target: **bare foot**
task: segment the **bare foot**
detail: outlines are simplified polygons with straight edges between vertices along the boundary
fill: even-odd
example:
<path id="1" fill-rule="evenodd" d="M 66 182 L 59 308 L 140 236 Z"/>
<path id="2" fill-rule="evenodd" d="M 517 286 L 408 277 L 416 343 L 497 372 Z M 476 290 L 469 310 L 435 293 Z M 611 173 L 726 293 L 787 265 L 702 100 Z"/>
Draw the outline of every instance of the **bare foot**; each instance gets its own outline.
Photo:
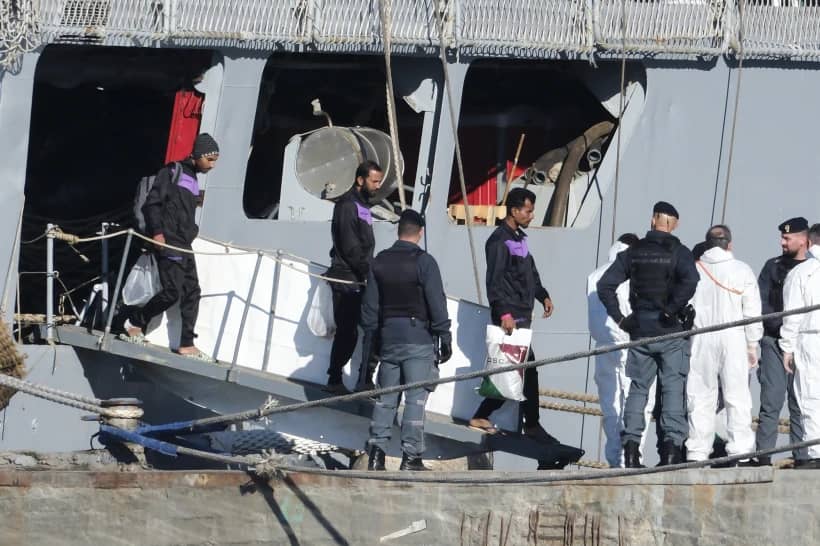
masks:
<path id="1" fill-rule="evenodd" d="M 186 355 L 190 355 L 188 354 L 194 355 L 202 353 L 199 349 L 194 346 L 186 346 L 184 347 L 179 347 L 177 351 L 179 354 Z"/>

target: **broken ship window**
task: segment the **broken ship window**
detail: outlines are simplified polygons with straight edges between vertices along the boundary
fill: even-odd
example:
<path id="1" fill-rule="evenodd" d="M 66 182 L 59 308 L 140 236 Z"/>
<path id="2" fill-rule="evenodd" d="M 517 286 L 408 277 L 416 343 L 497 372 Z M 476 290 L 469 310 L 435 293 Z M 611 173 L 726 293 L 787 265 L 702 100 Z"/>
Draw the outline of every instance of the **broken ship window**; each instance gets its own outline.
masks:
<path id="1" fill-rule="evenodd" d="M 458 132 L 463 158 L 466 190 L 474 224 L 494 224 L 506 216 L 505 198 L 508 187 L 525 187 L 536 194 L 535 217 L 531 226 L 572 226 L 596 171 L 605 154 L 616 121 L 574 72 L 587 70 L 586 63 L 562 62 L 478 60 L 471 64 L 465 77 Z M 457 167 L 454 161 L 447 204 L 450 221 L 464 225 L 467 217 Z"/>

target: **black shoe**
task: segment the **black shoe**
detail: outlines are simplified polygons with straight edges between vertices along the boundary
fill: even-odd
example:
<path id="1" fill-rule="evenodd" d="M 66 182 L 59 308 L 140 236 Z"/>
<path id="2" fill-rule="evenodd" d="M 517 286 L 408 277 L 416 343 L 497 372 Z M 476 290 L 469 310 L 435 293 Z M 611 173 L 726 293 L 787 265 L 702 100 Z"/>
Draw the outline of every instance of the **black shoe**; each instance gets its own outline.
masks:
<path id="1" fill-rule="evenodd" d="M 368 470 L 373 471 L 385 471 L 385 459 L 386 455 L 384 451 L 379 447 L 373 446 L 370 450 L 369 455 L 368 466 Z"/>
<path id="2" fill-rule="evenodd" d="M 627 468 L 646 468 L 641 464 L 640 457 L 640 447 L 638 443 L 630 440 L 624 444 L 624 466 Z"/>
<path id="3" fill-rule="evenodd" d="M 322 390 L 335 396 L 339 396 L 344 395 L 351 394 L 351 390 L 350 392 L 343 383 L 328 383 Z"/>
<path id="4" fill-rule="evenodd" d="M 679 464 L 685 461 L 681 447 L 676 445 L 673 441 L 667 440 L 663 443 L 662 450 L 661 460 L 658 466 L 663 466 Z"/>
<path id="5" fill-rule="evenodd" d="M 355 386 L 355 392 L 359 392 L 375 390 L 377 386 L 373 383 L 371 382 L 367 382 L 363 384 L 360 383 Z"/>
<path id="6" fill-rule="evenodd" d="M 404 453 L 399 470 L 404 471 L 428 471 L 431 469 L 424 465 L 421 457 L 411 457 Z"/>
<path id="7" fill-rule="evenodd" d="M 761 456 L 756 458 L 757 467 L 758 466 L 771 466 L 772 462 L 771 461 L 771 457 L 769 456 Z M 797 462 L 796 460 L 795 463 Z"/>
<path id="8" fill-rule="evenodd" d="M 802 470 L 816 469 L 820 469 L 820 458 L 813 458 L 809 459 L 801 459 L 795 460 L 794 468 Z"/>
<path id="9" fill-rule="evenodd" d="M 539 424 L 534 426 L 525 428 L 524 431 L 525 436 L 546 445 L 556 445 L 561 443 L 558 440 L 545 431 Z"/>

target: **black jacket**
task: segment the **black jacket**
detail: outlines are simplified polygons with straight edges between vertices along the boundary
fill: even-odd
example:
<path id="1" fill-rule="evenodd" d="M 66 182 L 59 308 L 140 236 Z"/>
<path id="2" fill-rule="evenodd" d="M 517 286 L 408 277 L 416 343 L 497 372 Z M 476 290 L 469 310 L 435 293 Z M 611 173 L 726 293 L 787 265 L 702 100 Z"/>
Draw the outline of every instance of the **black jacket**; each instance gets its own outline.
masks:
<path id="1" fill-rule="evenodd" d="M 446 298 L 439 268 L 435 259 L 416 245 L 406 241 L 398 240 L 391 248 L 381 252 L 376 260 L 389 258 L 390 254 L 399 253 L 420 253 L 417 260 L 418 280 L 426 307 L 429 325 L 425 331 L 440 338 L 444 341 L 451 342 L 450 328 L 451 322 L 448 315 Z M 374 331 L 380 327 L 380 295 L 383 291 L 378 287 L 376 277 L 371 269 L 368 276 L 368 287 L 363 296 L 360 322 L 364 331 Z M 403 331 L 389 332 L 381 331 L 382 343 L 425 343 L 433 340 L 419 337 L 413 331 L 400 327 Z"/>
<path id="2" fill-rule="evenodd" d="M 331 266 L 326 274 L 331 277 L 339 279 L 362 282 L 366 280 L 373 255 L 375 241 L 372 226 L 372 217 L 370 213 L 370 205 L 363 201 L 355 186 L 335 203 L 331 227 L 333 247 L 330 252 L 331 260 Z"/>
<path id="3" fill-rule="evenodd" d="M 531 319 L 535 300 L 542 302 L 549 297 L 549 293 L 542 285 L 533 256 L 529 252 L 525 233 L 521 229 L 513 230 L 504 222 L 494 231 L 485 244 L 485 250 L 487 266 L 486 279 L 487 294 L 491 310 L 491 316 L 494 323 L 499 324 L 503 315 L 510 314 L 519 321 L 528 323 Z"/>
<path id="4" fill-rule="evenodd" d="M 779 256 L 770 259 L 766 262 L 758 278 L 763 315 L 783 311 L 784 307 L 783 296 L 783 288 L 786 276 L 790 270 L 804 261 L 786 256 Z M 773 319 L 767 319 L 763 321 L 765 335 L 780 339 L 780 328 L 782 324 L 782 317 Z"/>
<path id="5" fill-rule="evenodd" d="M 197 175 L 190 161 L 182 161 L 179 179 L 175 182 L 173 178 L 174 164 L 168 164 L 160 170 L 142 208 L 146 223 L 146 228 L 149 235 L 163 234 L 167 244 L 183 248 L 190 249 L 192 241 L 197 237 L 199 230 L 195 220 L 195 213 L 199 200 L 199 192 L 198 183 L 192 185 L 184 183 L 183 174 L 192 178 L 195 183 Z M 159 254 L 167 256 L 177 256 L 181 253 L 162 247 Z"/>
<path id="6" fill-rule="evenodd" d="M 700 278 L 696 268 L 694 259 L 690 250 L 669 233 L 652 230 L 647 233 L 645 239 L 671 246 L 673 254 L 674 269 L 669 280 L 669 286 L 666 302 L 645 301 L 638 297 L 638 301 L 630 301 L 634 313 L 652 315 L 652 321 L 642 321 L 638 332 L 643 335 L 659 334 L 671 328 L 657 327 L 657 320 L 662 312 L 673 316 L 683 309 L 693 296 Z M 635 251 L 635 245 L 617 255 L 616 259 L 597 283 L 598 296 L 612 319 L 618 323 L 624 318 L 620 310 L 616 292 L 619 285 L 630 278 L 632 269 L 632 258 Z M 640 287 L 630 287 L 630 292 L 640 294 Z M 665 263 L 661 267 L 668 267 Z"/>

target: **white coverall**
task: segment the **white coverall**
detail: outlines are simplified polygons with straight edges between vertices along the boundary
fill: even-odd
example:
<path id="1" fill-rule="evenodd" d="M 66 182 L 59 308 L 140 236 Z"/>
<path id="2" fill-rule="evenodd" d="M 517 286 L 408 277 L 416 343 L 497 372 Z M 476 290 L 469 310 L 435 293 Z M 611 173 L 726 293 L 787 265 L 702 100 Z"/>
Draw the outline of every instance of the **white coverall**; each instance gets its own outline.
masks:
<path id="1" fill-rule="evenodd" d="M 795 394 L 802 413 L 804 433 L 804 441 L 820 438 L 820 310 L 804 314 L 785 316 L 780 330 L 781 336 L 780 345 L 784 353 L 793 353 L 795 373 Z M 787 276 L 784 285 L 784 310 L 820 304 L 820 246 L 812 245 L 807 260 L 791 270 Z M 809 458 L 820 458 L 820 445 L 815 445 L 808 448 Z"/>
<path id="2" fill-rule="evenodd" d="M 623 429 L 623 407 L 629 392 L 630 380 L 625 373 L 625 367 L 628 351 L 620 350 L 595 356 L 595 370 L 594 379 L 598 389 L 600 406 L 603 413 L 603 427 L 606 438 L 605 449 L 605 456 L 610 467 L 623 467 L 623 454 L 620 434 Z M 614 321 L 607 313 L 597 294 L 597 282 L 614 261 L 618 253 L 628 248 L 625 244 L 616 241 L 609 251 L 609 261 L 589 275 L 587 285 L 589 331 L 597 346 L 609 345 L 630 341 L 629 335 L 618 327 Z M 619 286 L 616 292 L 621 312 L 626 316 L 631 313 L 629 301 L 629 280 Z M 646 422 L 650 420 L 655 398 L 655 387 L 654 382 L 649 393 L 645 416 Z M 645 442 L 647 426 L 641 441 L 641 453 Z"/>
<path id="3" fill-rule="evenodd" d="M 716 412 L 718 400 L 718 386 L 722 386 L 727 422 L 727 454 L 734 455 L 754 451 L 756 439 L 752 429 L 752 401 L 749 383 L 749 369 L 757 363 L 759 355 L 759 342 L 763 334 L 762 323 L 756 322 L 749 325 L 694 336 L 687 385 L 687 396 L 689 435 L 687 442 L 687 460 L 707 460 L 713 447 L 716 424 Z M 699 328 L 761 315 L 761 301 L 756 276 L 748 265 L 734 258 L 731 252 L 714 246 L 704 253 L 697 265 L 700 278 L 692 303 L 696 311 L 694 327 Z"/>

